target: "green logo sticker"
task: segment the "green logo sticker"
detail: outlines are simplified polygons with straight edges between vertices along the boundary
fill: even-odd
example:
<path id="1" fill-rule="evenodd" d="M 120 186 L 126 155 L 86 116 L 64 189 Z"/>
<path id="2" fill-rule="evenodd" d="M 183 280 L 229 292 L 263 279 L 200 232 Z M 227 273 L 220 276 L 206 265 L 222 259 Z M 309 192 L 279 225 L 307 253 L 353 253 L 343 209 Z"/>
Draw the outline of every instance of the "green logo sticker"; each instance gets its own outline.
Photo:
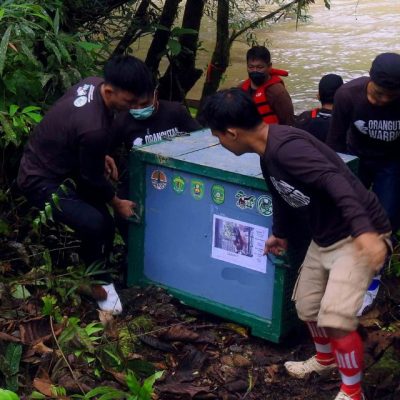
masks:
<path id="1" fill-rule="evenodd" d="M 185 181 L 182 176 L 177 175 L 173 177 L 172 181 L 172 185 L 173 189 L 176 193 L 181 194 L 184 192 L 185 186 Z"/>
<path id="2" fill-rule="evenodd" d="M 211 193 L 212 199 L 214 202 L 215 203 L 219 205 L 224 203 L 225 197 L 225 190 L 223 186 L 215 184 L 215 185 L 212 186 Z"/>
<path id="3" fill-rule="evenodd" d="M 266 216 L 270 216 L 273 214 L 272 203 L 272 199 L 271 197 L 266 195 L 261 195 L 257 200 L 257 210 L 261 215 Z"/>
<path id="4" fill-rule="evenodd" d="M 256 201 L 256 197 L 252 195 L 248 195 L 244 192 L 241 190 L 237 192 L 235 196 L 236 200 L 236 206 L 241 209 L 252 209 L 254 206 Z"/>
<path id="5" fill-rule="evenodd" d="M 197 200 L 199 200 L 203 198 L 204 194 L 204 184 L 202 181 L 198 180 L 192 180 L 191 183 L 191 193 L 193 197 Z"/>

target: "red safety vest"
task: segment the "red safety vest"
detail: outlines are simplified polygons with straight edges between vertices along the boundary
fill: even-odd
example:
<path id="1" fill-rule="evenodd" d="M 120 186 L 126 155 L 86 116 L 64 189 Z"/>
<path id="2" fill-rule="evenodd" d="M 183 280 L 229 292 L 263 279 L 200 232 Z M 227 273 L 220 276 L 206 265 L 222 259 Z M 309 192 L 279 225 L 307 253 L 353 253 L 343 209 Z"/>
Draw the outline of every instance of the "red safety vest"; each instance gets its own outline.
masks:
<path id="1" fill-rule="evenodd" d="M 288 76 L 288 72 L 284 70 L 276 69 L 270 69 L 270 79 L 264 83 L 264 84 L 257 88 L 252 97 L 257 107 L 259 112 L 263 119 L 265 123 L 270 124 L 278 124 L 279 120 L 275 112 L 271 108 L 267 98 L 266 91 L 267 88 L 275 84 L 280 83 L 284 85 L 284 83 L 280 76 Z M 251 79 L 246 79 L 241 86 L 242 90 L 249 91 L 251 87 Z"/>
<path id="2" fill-rule="evenodd" d="M 320 108 L 315 108 L 311 110 L 311 118 L 313 119 L 317 117 L 318 113 L 320 110 Z"/>

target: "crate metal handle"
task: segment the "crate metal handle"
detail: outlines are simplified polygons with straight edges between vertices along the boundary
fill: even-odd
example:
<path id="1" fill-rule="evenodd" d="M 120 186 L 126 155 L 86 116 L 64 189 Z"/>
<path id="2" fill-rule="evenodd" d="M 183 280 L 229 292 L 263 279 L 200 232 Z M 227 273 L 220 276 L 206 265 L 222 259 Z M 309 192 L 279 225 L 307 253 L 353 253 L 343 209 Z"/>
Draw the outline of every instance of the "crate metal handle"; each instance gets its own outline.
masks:
<path id="1" fill-rule="evenodd" d="M 134 215 L 133 213 L 132 217 L 127 218 L 127 220 L 131 223 L 139 224 L 141 223 L 141 219 L 139 215 L 134 212 Z"/>

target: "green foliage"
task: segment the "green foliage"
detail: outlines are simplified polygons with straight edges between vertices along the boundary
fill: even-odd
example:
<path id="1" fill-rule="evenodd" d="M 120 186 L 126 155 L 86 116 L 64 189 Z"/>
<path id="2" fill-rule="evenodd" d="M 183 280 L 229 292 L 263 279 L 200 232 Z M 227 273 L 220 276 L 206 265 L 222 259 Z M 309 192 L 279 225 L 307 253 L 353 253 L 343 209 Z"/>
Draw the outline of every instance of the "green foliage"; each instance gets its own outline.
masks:
<path id="1" fill-rule="evenodd" d="M 0 371 L 4 374 L 7 388 L 15 393 L 18 389 L 18 375 L 20 363 L 22 352 L 22 345 L 14 343 L 8 343 L 7 347 L 4 355 L 0 353 Z"/>
<path id="2" fill-rule="evenodd" d="M 97 68 L 98 55 L 101 48 L 99 44 L 87 41 L 88 33 L 84 32 L 64 32 L 62 28 L 63 14 L 62 2 L 58 0 L 50 0 L 45 2 L 38 0 L 9 0 L 1 3 L 0 10 L 0 148 L 4 148 L 11 143 L 19 147 L 24 143 L 33 126 L 41 120 L 42 108 L 46 108 L 69 87 L 85 76 L 92 74 Z"/>
<path id="3" fill-rule="evenodd" d="M 19 400 L 19 398 L 17 394 L 9 390 L 1 389 L 0 390 L 0 399 L 3 400 Z"/>
<path id="4" fill-rule="evenodd" d="M 388 274 L 396 277 L 400 277 L 400 257 L 399 248 L 396 248 L 392 256 L 390 266 L 388 270 Z"/>
<path id="5" fill-rule="evenodd" d="M 81 301 L 77 289 L 83 287 L 88 287 L 93 284 L 101 284 L 105 282 L 96 279 L 97 275 L 109 272 L 111 271 L 104 268 L 104 263 L 94 263 L 87 267 L 84 265 L 78 265 L 63 267 L 62 271 L 57 271 L 51 260 L 50 252 L 46 249 L 42 254 L 42 264 L 33 268 L 21 278 L 17 278 L 17 287 L 21 282 L 42 290 L 46 290 L 47 294 L 42 298 L 43 304 L 42 314 L 52 316 L 57 320 L 60 320 L 60 311 L 63 306 L 79 305 Z M 31 295 L 25 288 L 24 299 Z"/>
<path id="6" fill-rule="evenodd" d="M 61 397 L 65 397 L 67 394 L 66 389 L 63 387 L 52 385 L 51 387 L 51 391 L 54 396 L 54 397 L 58 398 Z"/>
<path id="7" fill-rule="evenodd" d="M 163 374 L 163 371 L 157 372 L 144 380 L 142 385 L 132 371 L 128 371 L 126 378 L 126 385 L 128 386 L 129 392 L 120 390 L 106 386 L 101 386 L 94 389 L 83 395 L 75 395 L 71 397 L 87 400 L 91 399 L 95 397 L 99 400 L 111 400 L 115 399 L 138 400 L 151 400 L 154 389 L 154 385 L 155 381 L 161 378 Z"/>
<path id="8" fill-rule="evenodd" d="M 39 392 L 35 391 L 34 390 L 31 394 L 30 399 L 34 399 L 39 400 L 46 399 L 46 396 Z"/>
<path id="9" fill-rule="evenodd" d="M 0 111 L 0 120 L 3 130 L 3 134 L 0 138 L 0 147 L 4 147 L 11 143 L 17 146 L 21 145 L 27 135 L 35 124 L 41 121 L 42 115 L 40 114 L 41 108 L 34 106 L 28 106 L 21 109 L 17 104 L 11 104 L 9 107 L 8 112 Z"/>
<path id="10" fill-rule="evenodd" d="M 52 205 L 48 202 L 46 202 L 44 208 L 44 209 L 39 211 L 39 216 L 34 219 L 32 223 L 33 224 L 33 228 L 37 231 L 39 231 L 42 226 L 48 226 L 49 221 L 54 222 Z M 52 199 L 56 207 L 60 210 L 59 201 L 59 196 L 55 193 L 52 194 Z"/>
<path id="11" fill-rule="evenodd" d="M 59 345 L 68 353 L 74 353 L 75 356 L 84 358 L 87 363 L 92 363 L 96 358 L 92 356 L 95 354 L 95 346 L 102 337 L 96 335 L 105 328 L 99 322 L 93 322 L 83 327 L 80 326 L 80 319 L 75 317 L 70 317 L 67 322 L 67 325 L 59 337 Z"/>
<path id="12" fill-rule="evenodd" d="M 57 298 L 52 295 L 48 294 L 42 297 L 43 305 L 42 310 L 42 314 L 46 316 L 50 316 L 55 317 L 56 321 L 60 321 L 61 319 L 61 315 L 59 306 L 57 304 Z"/>
<path id="13" fill-rule="evenodd" d="M 159 371 L 144 380 L 142 386 L 134 374 L 129 370 L 126 380 L 129 390 L 134 395 L 128 398 L 131 400 L 151 400 L 151 396 L 154 390 L 153 387 L 156 380 L 162 377 L 164 371 Z"/>

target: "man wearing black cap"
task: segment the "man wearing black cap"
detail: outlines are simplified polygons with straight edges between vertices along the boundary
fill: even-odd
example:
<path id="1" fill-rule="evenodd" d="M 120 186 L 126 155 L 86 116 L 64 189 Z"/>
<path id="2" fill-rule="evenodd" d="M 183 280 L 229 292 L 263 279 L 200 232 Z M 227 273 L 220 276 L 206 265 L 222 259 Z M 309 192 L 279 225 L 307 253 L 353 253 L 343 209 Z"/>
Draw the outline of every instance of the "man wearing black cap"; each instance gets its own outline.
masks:
<path id="1" fill-rule="evenodd" d="M 397 232 L 400 226 L 400 83 L 400 55 L 395 53 L 382 53 L 375 58 L 370 69 L 370 77 L 361 77 L 344 84 L 336 93 L 331 127 L 326 141 L 335 151 L 354 154 L 360 158 L 359 171 L 359 178 L 367 188 L 371 188 L 375 192 L 388 215 L 391 223 L 393 233 Z"/>
<path id="2" fill-rule="evenodd" d="M 325 142 L 330 126 L 333 107 L 333 101 L 336 90 L 343 85 L 343 80 L 340 75 L 332 74 L 327 74 L 322 77 L 319 83 L 318 94 L 318 98 L 321 103 L 321 107 L 306 111 L 300 114 L 296 119 L 296 124 L 295 126 L 308 132 L 322 141 Z"/>

